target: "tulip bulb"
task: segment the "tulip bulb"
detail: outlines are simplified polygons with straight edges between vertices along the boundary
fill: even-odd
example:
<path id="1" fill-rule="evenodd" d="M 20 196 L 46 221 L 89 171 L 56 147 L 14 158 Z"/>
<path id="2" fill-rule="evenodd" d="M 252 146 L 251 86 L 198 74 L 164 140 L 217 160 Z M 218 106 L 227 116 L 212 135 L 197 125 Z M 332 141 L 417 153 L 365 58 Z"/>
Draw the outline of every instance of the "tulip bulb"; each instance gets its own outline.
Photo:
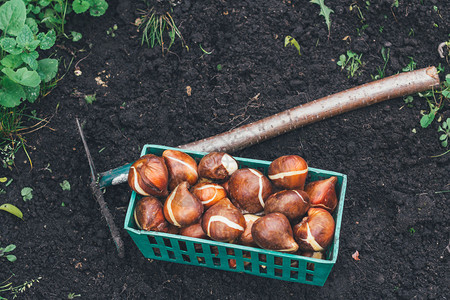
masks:
<path id="1" fill-rule="evenodd" d="M 142 230 L 151 231 L 167 232 L 169 224 L 164 218 L 163 207 L 162 203 L 156 198 L 152 196 L 147 196 L 149 197 L 144 197 L 137 201 L 134 211 L 134 217 L 136 225 Z"/>
<path id="2" fill-rule="evenodd" d="M 331 214 L 327 210 L 320 208 L 310 208 L 308 211 L 308 215 L 298 224 L 294 226 L 293 230 L 295 239 L 299 245 L 299 248 L 303 251 L 324 251 L 331 243 L 334 235 L 335 227 L 335 222 Z"/>
<path id="3" fill-rule="evenodd" d="M 227 197 L 227 194 L 223 186 L 215 183 L 202 182 L 197 184 L 191 188 L 191 192 L 201 201 L 205 208 L 205 210 L 209 208 L 215 204 L 222 199 Z"/>
<path id="4" fill-rule="evenodd" d="M 304 191 L 300 190 L 284 190 L 271 195 L 266 199 L 264 211 L 266 215 L 267 214 L 275 212 L 279 212 L 285 215 L 289 220 L 291 222 L 299 221 L 306 213 L 310 207 L 310 203 L 308 194 Z"/>
<path id="5" fill-rule="evenodd" d="M 308 170 L 308 166 L 305 160 L 301 157 L 297 155 L 285 155 L 287 156 L 282 156 L 274 160 L 270 165 L 268 171 L 268 176 L 269 178 L 275 186 L 281 189 L 298 189 L 303 190 L 307 176 Z"/>
<path id="6" fill-rule="evenodd" d="M 311 207 L 322 208 L 328 210 L 331 214 L 335 210 L 338 201 L 335 188 L 337 181 L 337 176 L 333 176 L 327 179 L 312 182 L 307 185 L 305 190 L 308 194 L 310 199 Z"/>
<path id="7" fill-rule="evenodd" d="M 222 152 L 211 152 L 203 157 L 198 165 L 198 169 L 200 177 L 208 178 L 214 180 L 222 181 L 227 179 L 238 169 L 238 165 L 236 161 L 233 157 L 226 153 Z"/>
<path id="8" fill-rule="evenodd" d="M 179 184 L 184 181 L 187 181 L 190 185 L 194 185 L 198 181 L 197 163 L 192 157 L 185 153 L 177 150 L 166 150 L 161 154 L 164 159 L 169 173 L 169 189 L 172 190 Z"/>
<path id="9" fill-rule="evenodd" d="M 203 230 L 201 224 L 201 222 L 197 222 L 199 223 L 196 223 L 187 227 L 181 228 L 179 234 L 180 232 L 180 235 L 196 238 L 203 239 L 209 239 L 209 238 L 205 232 Z"/>
<path id="10" fill-rule="evenodd" d="M 200 219 L 203 213 L 203 206 L 196 196 L 191 193 L 188 189 L 189 185 L 186 181 L 179 184 L 171 193 L 167 198 L 164 204 L 164 215 L 168 222 L 178 227 L 185 227 L 197 223 Z"/>
<path id="11" fill-rule="evenodd" d="M 252 227 L 255 221 L 259 219 L 261 217 L 251 214 L 245 214 L 244 216 L 246 224 L 246 227 L 239 239 L 238 242 L 243 245 L 253 247 L 257 247 L 257 244 L 255 243 L 251 233 Z"/>
<path id="12" fill-rule="evenodd" d="M 257 245 L 264 249 L 292 253 L 296 252 L 299 247 L 293 237 L 293 232 L 291 226 L 287 217 L 280 213 L 271 213 L 260 218 L 253 223 L 251 232 L 254 240 Z"/>
<path id="13" fill-rule="evenodd" d="M 153 195 L 151 196 L 162 197 L 167 196 L 168 192 L 167 188 L 168 184 L 168 171 L 163 158 L 157 156 L 152 154 L 147 154 L 138 159 L 130 168 L 128 176 L 128 182 L 131 188 L 137 193 L 141 195 L 148 196 Z"/>
<path id="14" fill-rule="evenodd" d="M 264 211 L 265 201 L 272 192 L 272 186 L 268 178 L 259 171 L 255 169 L 247 168 L 237 170 L 230 178 L 228 185 L 229 193 L 233 203 L 243 211 L 252 214 Z"/>
<path id="15" fill-rule="evenodd" d="M 233 242 L 244 232 L 246 224 L 245 219 L 239 209 L 234 206 L 228 198 L 224 198 L 207 210 L 204 214 L 202 220 L 202 227 L 206 234 L 213 240 L 221 242 Z"/>

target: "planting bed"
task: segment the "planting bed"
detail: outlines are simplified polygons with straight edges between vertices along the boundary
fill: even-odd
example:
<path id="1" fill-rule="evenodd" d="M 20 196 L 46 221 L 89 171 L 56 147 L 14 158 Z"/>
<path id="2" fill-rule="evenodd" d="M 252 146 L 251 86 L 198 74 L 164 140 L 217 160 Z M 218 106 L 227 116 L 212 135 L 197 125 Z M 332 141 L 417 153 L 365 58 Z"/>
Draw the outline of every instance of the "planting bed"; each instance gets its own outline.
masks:
<path id="1" fill-rule="evenodd" d="M 162 56 L 160 48 L 151 49 L 140 45 L 140 34 L 134 24 L 145 4 L 140 1 L 112 1 L 105 15 L 98 18 L 77 15 L 70 19 L 67 28 L 81 31 L 83 39 L 76 43 L 60 39 L 55 56 L 61 58 L 60 75 L 67 73 L 50 95 L 28 107 L 42 117 L 52 118 L 47 127 L 26 136 L 33 165 L 32 170 L 23 151 L 17 154 L 16 165 L 12 170 L 0 169 L 0 176 L 14 179 L 0 197 L 0 204 L 11 203 L 23 210 L 24 221 L 0 211 L 0 247 L 15 243 L 17 260 L 13 264 L 0 256 L 0 282 L 9 279 L 15 286 L 39 277 L 18 299 L 65 299 L 71 293 L 80 294 L 82 299 L 165 299 L 198 298 L 233 299 L 285 298 L 306 299 L 446 299 L 450 293 L 449 194 L 450 154 L 435 158 L 429 157 L 446 151 L 439 144 L 436 121 L 425 130 L 420 127 L 420 110 L 430 110 L 425 100 L 416 96 L 410 108 L 400 97 L 314 124 L 232 154 L 242 157 L 271 160 L 286 154 L 297 154 L 305 158 L 311 167 L 348 174 L 348 182 L 340 236 L 339 256 L 325 285 L 317 287 L 231 272 L 145 259 L 122 227 L 131 193 L 127 184 L 106 188 L 105 198 L 124 239 L 126 253 L 123 259 L 118 258 L 109 230 L 89 187 L 90 172 L 74 117 L 85 121 L 85 135 L 98 171 L 104 171 L 137 159 L 144 144 L 176 146 L 214 135 L 330 94 L 370 81 L 384 63 L 380 53 L 383 46 L 391 51 L 386 70 L 387 76 L 400 72 L 413 58 L 419 68 L 440 64 L 446 68 L 439 76 L 450 73 L 450 66 L 437 52 L 438 44 L 449 39 L 450 7 L 444 0 L 400 1 L 398 7 L 391 7 L 392 1 L 357 1 L 364 21 L 356 8 L 349 10 L 352 1 L 325 1 L 332 10 L 330 38 L 318 5 L 303 1 L 179 1 L 171 13 L 183 35 L 189 51 L 177 40 L 168 53 Z M 363 66 L 352 79 L 336 63 L 348 49 L 362 55 Z M 284 48 L 284 37 L 293 36 L 301 46 L 301 57 L 293 46 Z M 19 193 L 23 187 L 33 187 L 33 198 L 25 203 Z M 448 105 L 437 114 L 444 120 L 450 116 Z M 60 186 L 64 179 L 70 182 L 71 191 L 63 191 Z M 96 101 L 87 105 L 85 95 L 96 94 Z M 118 28 L 113 38 L 105 32 L 115 24 Z M 13 298 L 10 293 L 0 293 L 4 298 Z M 359 250 L 359 261 L 351 256 Z M 81 76 L 75 76 L 74 69 L 81 71 Z"/>

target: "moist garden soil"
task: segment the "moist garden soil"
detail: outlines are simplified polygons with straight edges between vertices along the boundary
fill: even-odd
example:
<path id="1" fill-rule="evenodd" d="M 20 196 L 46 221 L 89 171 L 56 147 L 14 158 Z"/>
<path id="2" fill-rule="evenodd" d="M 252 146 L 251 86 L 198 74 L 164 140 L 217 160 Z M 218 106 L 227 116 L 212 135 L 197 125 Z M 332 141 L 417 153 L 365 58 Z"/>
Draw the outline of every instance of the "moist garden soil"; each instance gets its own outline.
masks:
<path id="1" fill-rule="evenodd" d="M 83 39 L 76 43 L 61 39 L 52 55 L 61 59 L 59 75 L 64 75 L 52 93 L 26 108 L 49 121 L 48 126 L 25 136 L 33 168 L 22 150 L 18 152 L 14 169 L 1 169 L 1 177 L 14 178 L 0 201 L 14 204 L 24 212 L 24 221 L 4 212 L 0 216 L 0 245 L 16 244 L 17 262 L 11 263 L 0 257 L 0 282 L 7 279 L 15 285 L 41 277 L 17 299 L 65 299 L 71 293 L 80 294 L 82 299 L 179 299 L 183 298 L 232 299 L 288 298 L 306 299 L 446 299 L 450 296 L 449 196 L 450 154 L 435 158 L 430 157 L 446 151 L 439 144 L 436 121 L 427 130 L 420 127 L 420 111 L 429 109 L 425 100 L 417 96 L 409 107 L 401 97 L 310 125 L 235 153 L 236 156 L 269 160 L 288 154 L 297 154 L 305 158 L 311 167 L 340 172 L 348 175 L 348 186 L 343 215 L 338 258 L 325 285 L 319 287 L 231 272 L 145 259 L 126 231 L 122 228 L 131 191 L 126 184 L 107 188 L 104 195 L 125 243 L 126 258 L 118 257 L 106 223 L 90 190 L 90 170 L 75 121 L 76 116 L 83 121 L 86 138 L 98 171 L 105 171 L 137 159 L 144 144 L 180 145 L 223 132 L 296 106 L 370 81 L 382 65 L 381 48 L 391 49 L 386 76 L 401 72 L 413 58 L 419 68 L 442 65 L 448 74 L 450 65 L 438 56 L 437 45 L 448 39 L 450 8 L 448 0 L 399 1 L 398 9 L 389 1 L 325 1 L 332 10 L 330 36 L 318 6 L 307 1 L 188 1 L 177 1 L 171 14 L 183 35 L 187 49 L 178 38 L 168 53 L 162 54 L 161 48 L 141 46 L 141 34 L 134 22 L 147 7 L 142 1 L 111 1 L 106 14 L 100 18 L 72 16 L 65 28 L 83 33 Z M 335 62 L 348 50 L 362 55 L 363 66 L 352 79 Z M 284 47 L 284 37 L 293 36 L 301 46 L 301 56 L 293 46 Z M 19 193 L 23 187 L 33 187 L 33 198 L 25 203 Z M 436 119 L 450 117 L 448 106 L 438 113 Z M 60 185 L 65 179 L 71 184 L 71 191 L 63 191 Z M 89 105 L 85 100 L 85 95 L 95 95 L 96 101 Z M 113 37 L 106 32 L 116 24 L 118 28 Z M 356 7 L 349 9 L 352 3 L 358 5 L 364 20 Z M 2 297 L 13 298 L 10 293 L 0 293 Z M 351 257 L 358 250 L 360 261 Z M 23 119 L 29 127 L 34 122 Z"/>

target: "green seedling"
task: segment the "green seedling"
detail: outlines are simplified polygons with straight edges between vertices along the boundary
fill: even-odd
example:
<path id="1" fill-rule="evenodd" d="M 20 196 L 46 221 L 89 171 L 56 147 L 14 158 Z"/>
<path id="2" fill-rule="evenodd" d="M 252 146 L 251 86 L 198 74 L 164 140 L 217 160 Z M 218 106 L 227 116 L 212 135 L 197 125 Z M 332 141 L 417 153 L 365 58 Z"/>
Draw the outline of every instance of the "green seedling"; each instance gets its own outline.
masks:
<path id="1" fill-rule="evenodd" d="M 377 68 L 377 75 L 373 76 L 372 74 L 372 79 L 376 80 L 381 79 L 385 77 L 385 70 L 390 57 L 390 49 L 388 48 L 386 52 L 386 48 L 382 47 L 381 52 L 382 60 L 383 58 L 384 63 L 382 68 L 378 67 Z"/>
<path id="2" fill-rule="evenodd" d="M 412 226 L 409 230 L 409 231 L 411 235 L 415 233 L 416 231 Z"/>
<path id="3" fill-rule="evenodd" d="M 20 209 L 19 209 L 15 206 L 11 204 L 7 203 L 5 204 L 0 205 L 0 210 L 6 211 L 7 212 L 23 220 L 23 214 Z"/>
<path id="4" fill-rule="evenodd" d="M 359 6 L 355 3 L 354 3 L 350 5 L 349 10 L 352 11 L 354 10 L 357 11 L 357 14 L 359 18 L 362 23 L 365 21 L 365 18 Z"/>
<path id="5" fill-rule="evenodd" d="M 410 60 L 407 66 L 403 68 L 402 69 L 403 73 L 404 72 L 414 71 L 415 70 L 417 66 L 416 62 L 415 62 L 413 57 L 410 56 L 408 57 Z"/>
<path id="6" fill-rule="evenodd" d="M 216 67 L 217 71 L 221 71 L 223 68 L 224 67 L 220 64 L 219 63 Z"/>
<path id="7" fill-rule="evenodd" d="M 32 193 L 33 189 L 29 187 L 24 187 L 21 191 L 21 195 L 23 199 L 23 201 L 26 201 L 24 202 L 31 200 L 33 197 Z"/>
<path id="8" fill-rule="evenodd" d="M 0 248 L 0 257 L 1 257 L 5 256 L 8 261 L 13 262 L 17 260 L 17 257 L 15 255 L 9 254 L 5 254 L 12 251 L 16 249 L 16 246 L 14 244 L 10 244 L 4 248 Z"/>
<path id="9" fill-rule="evenodd" d="M 115 37 L 116 36 L 115 32 L 118 28 L 118 27 L 115 23 L 112 28 L 111 26 L 107 31 L 107 34 L 111 36 L 111 37 Z"/>
<path id="10" fill-rule="evenodd" d="M 410 36 L 414 37 L 415 35 L 414 29 L 412 28 L 410 28 L 410 30 L 408 34 L 408 36 Z"/>
<path id="11" fill-rule="evenodd" d="M 437 67 L 436 66 L 439 75 L 439 73 L 444 73 L 445 71 L 445 67 L 440 64 L 442 63 L 439 63 Z"/>
<path id="12" fill-rule="evenodd" d="M 213 51 L 213 50 L 209 52 L 204 49 L 201 45 L 200 43 L 199 46 L 199 47 L 203 53 L 207 55 L 211 55 Z"/>
<path id="13" fill-rule="evenodd" d="M 284 41 L 284 45 L 285 47 L 290 46 L 294 46 L 298 51 L 299 55 L 301 55 L 300 48 L 300 46 L 296 39 L 291 36 L 286 36 Z"/>
<path id="14" fill-rule="evenodd" d="M 378 32 L 379 30 L 379 33 L 382 33 L 384 29 L 384 27 L 380 25 L 379 28 Z"/>
<path id="15" fill-rule="evenodd" d="M 85 95 L 84 100 L 85 98 L 86 103 L 91 104 L 95 101 L 96 101 L 96 94 L 94 93 L 95 94 Z"/>
<path id="16" fill-rule="evenodd" d="M 325 19 L 326 24 L 328 29 L 328 38 L 330 37 L 331 31 L 331 25 L 330 14 L 333 13 L 334 13 L 334 11 L 325 5 L 324 0 L 310 0 L 311 3 L 316 4 L 320 6 L 320 10 L 319 15 L 322 15 Z"/>
<path id="17" fill-rule="evenodd" d="M 67 299 L 73 299 L 77 297 L 81 297 L 81 294 L 69 293 L 67 297 Z"/>
<path id="18" fill-rule="evenodd" d="M 411 96 L 408 96 L 403 99 L 406 106 L 407 105 L 408 107 L 412 107 L 414 105 L 412 104 L 414 99 L 413 96 L 409 95 Z"/>
<path id="19" fill-rule="evenodd" d="M 398 8 L 399 6 L 399 0 L 394 0 L 391 6 L 392 7 Z"/>
<path id="20" fill-rule="evenodd" d="M 439 126 L 438 131 L 438 133 L 441 133 L 439 137 L 442 147 L 446 148 L 449 144 L 450 136 L 450 118 L 446 118 L 448 119 L 442 123 L 442 126 Z"/>
<path id="21" fill-rule="evenodd" d="M 177 36 L 181 41 L 183 46 L 185 45 L 184 39 L 180 31 L 176 25 L 175 22 L 169 12 L 162 15 L 157 14 L 154 8 L 149 9 L 151 10 L 146 11 L 142 11 L 143 16 L 139 20 L 137 23 L 140 31 L 142 28 L 142 34 L 141 45 L 147 44 L 147 46 L 152 48 L 156 45 L 160 45 L 163 53 L 168 52 L 175 41 Z M 164 39 L 164 34 L 166 31 L 169 38 L 169 44 L 166 46 Z M 189 49 L 186 45 L 186 49 Z"/>
<path id="22" fill-rule="evenodd" d="M 356 28 L 358 36 L 361 36 L 364 31 L 365 30 L 370 26 L 367 24 L 365 24 L 360 27 L 362 28 Z"/>
<path id="23" fill-rule="evenodd" d="M 339 62 L 338 60 L 337 65 L 341 67 L 341 71 L 342 70 L 346 69 L 348 74 L 348 78 L 356 76 L 355 75 L 358 70 L 363 64 L 361 60 L 362 56 L 362 54 L 359 55 L 349 50 L 347 52 L 347 56 L 343 53 L 339 58 Z"/>
<path id="24" fill-rule="evenodd" d="M 26 281 L 23 283 L 17 286 L 13 286 L 11 282 L 8 283 L 12 276 L 11 277 L 4 281 L 0 283 L 0 292 L 9 292 L 13 295 L 13 299 L 17 298 L 19 295 L 25 292 L 27 288 L 31 288 L 32 287 L 34 283 L 39 283 L 39 282 L 42 278 L 43 277 L 39 277 L 35 279 L 31 279 L 30 281 Z"/>
<path id="25" fill-rule="evenodd" d="M 64 180 L 61 184 L 60 182 L 60 187 L 61 187 L 63 191 L 70 191 L 71 189 L 70 183 L 66 180 Z"/>

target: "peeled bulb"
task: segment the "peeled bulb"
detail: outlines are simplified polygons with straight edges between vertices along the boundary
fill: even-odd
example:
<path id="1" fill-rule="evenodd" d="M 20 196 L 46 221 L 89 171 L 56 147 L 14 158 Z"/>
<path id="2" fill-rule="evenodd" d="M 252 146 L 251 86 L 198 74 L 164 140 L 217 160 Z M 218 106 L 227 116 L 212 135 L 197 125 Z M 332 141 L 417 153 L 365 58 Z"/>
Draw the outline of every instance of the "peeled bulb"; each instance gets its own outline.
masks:
<path id="1" fill-rule="evenodd" d="M 246 227 L 239 239 L 239 243 L 246 246 L 255 247 L 258 245 L 255 243 L 251 233 L 252 227 L 255 221 L 259 219 L 261 217 L 251 214 L 245 214 L 244 216 L 246 224 Z"/>
<path id="2" fill-rule="evenodd" d="M 285 155 L 287 156 L 282 156 L 274 160 L 270 165 L 268 171 L 268 176 L 269 178 L 275 186 L 281 189 L 299 189 L 303 191 L 308 172 L 308 166 L 305 160 L 301 157 L 297 155 Z"/>
<path id="3" fill-rule="evenodd" d="M 167 198 L 164 204 L 164 215 L 168 222 L 178 227 L 185 227 L 197 223 L 200 219 L 203 213 L 203 206 L 196 196 L 189 192 L 189 184 L 186 182 L 182 182 L 175 188 Z"/>
<path id="4" fill-rule="evenodd" d="M 157 156 L 152 154 L 148 154 L 141 157 L 135 162 L 134 162 L 130 168 L 128 176 L 128 182 L 131 188 L 137 193 L 141 195 L 148 196 L 152 195 L 158 197 L 165 197 L 168 193 L 167 186 L 168 188 L 168 171 L 163 158 Z"/>
<path id="5" fill-rule="evenodd" d="M 194 185 L 198 181 L 197 163 L 192 157 L 185 153 L 177 150 L 172 150 L 168 149 L 170 150 L 165 150 L 162 154 L 169 172 L 169 189 L 172 190 L 179 184 L 184 181 L 187 181 L 190 185 Z"/>
<path id="6" fill-rule="evenodd" d="M 327 210 L 320 208 L 312 208 L 308 210 L 308 215 L 298 224 L 294 226 L 293 230 L 295 239 L 299 245 L 299 248 L 303 251 L 324 251 L 331 243 L 334 235 L 335 227 L 335 222 L 331 214 Z"/>
<path id="7" fill-rule="evenodd" d="M 136 204 L 134 211 L 134 218 L 137 226 L 142 230 L 151 231 L 168 232 L 169 223 L 165 220 L 163 210 L 163 206 L 161 202 L 156 198 L 151 196 L 141 198 Z"/>
<path id="8" fill-rule="evenodd" d="M 206 211 L 203 216 L 202 221 L 202 227 L 206 234 L 214 240 L 221 242 L 233 242 L 244 232 L 246 224 L 245 219 L 239 209 L 234 206 L 228 198 L 224 198 Z"/>
<path id="9" fill-rule="evenodd" d="M 200 177 L 204 177 L 209 179 L 221 181 L 228 179 L 238 168 L 238 164 L 234 158 L 228 154 L 223 152 L 211 152 L 203 157 L 198 165 L 198 169 Z"/>
<path id="10" fill-rule="evenodd" d="M 216 183 L 203 182 L 197 184 L 191 188 L 191 192 L 200 200 L 206 209 L 210 208 L 212 206 L 222 199 L 227 197 L 227 194 L 223 186 Z"/>
<path id="11" fill-rule="evenodd" d="M 295 241 L 293 237 L 293 232 L 288 219 L 282 213 L 271 213 L 260 218 L 253 223 L 252 230 L 251 232 L 254 240 L 257 245 L 264 249 L 292 253 L 296 252 L 299 246 Z"/>
<path id="12" fill-rule="evenodd" d="M 228 182 L 229 194 L 234 204 L 246 213 L 258 213 L 264 211 L 265 201 L 272 192 L 272 186 L 268 178 L 256 169 L 246 168 L 235 171 Z"/>
<path id="13" fill-rule="evenodd" d="M 331 214 L 335 210 L 338 201 L 337 199 L 335 187 L 337 182 L 337 176 L 333 176 L 324 180 L 320 180 L 312 182 L 307 185 L 305 190 L 308 194 L 310 199 L 311 207 L 322 208 L 328 210 Z"/>
<path id="14" fill-rule="evenodd" d="M 310 207 L 310 202 L 308 194 L 304 191 L 300 190 L 284 190 L 271 195 L 266 201 L 264 210 L 265 214 L 267 214 L 275 212 L 279 212 L 285 215 L 289 220 L 291 222 L 299 221 L 306 213 Z"/>

